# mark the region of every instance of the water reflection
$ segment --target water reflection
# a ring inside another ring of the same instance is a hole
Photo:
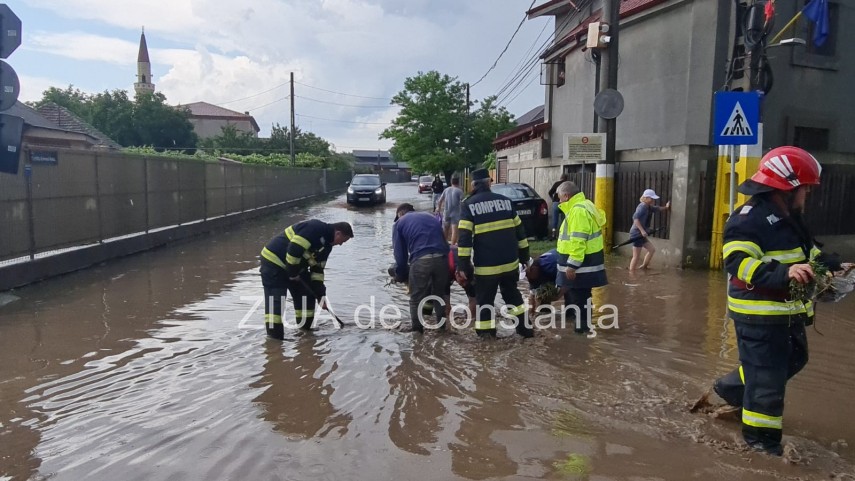
[[[283,343],[268,339],[263,347],[266,360],[261,377],[249,387],[265,390],[252,401],[262,408],[262,418],[273,425],[274,429],[292,437],[307,439],[311,438],[340,437],[347,432],[347,427],[351,419],[350,415],[338,412],[330,400],[335,390],[330,381],[335,375],[336,365],[332,362],[324,362],[329,352],[327,339],[292,331]]]

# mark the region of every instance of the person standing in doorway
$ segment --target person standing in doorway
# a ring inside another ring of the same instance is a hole
[[[559,203],[560,203],[557,192],[558,187],[564,182],[569,181],[569,174],[565,173],[560,175],[560,180],[553,184],[548,193],[552,201],[551,239],[557,239],[557,235],[558,229],[561,225],[564,219],[564,214],[559,208]]]
[[[451,187],[444,190],[439,200],[435,211],[442,214],[443,224],[443,229],[445,237],[452,245],[456,245],[458,237],[458,223],[460,219],[460,208],[463,196],[463,192],[459,185],[460,181],[458,176],[454,175],[451,180]]]
[[[433,209],[436,211],[437,203],[445,187],[444,183],[441,178],[439,174],[436,174],[434,180],[432,184],[432,201]]]
[[[630,271],[635,271],[637,267],[643,269],[648,268],[653,257],[656,251],[655,247],[649,239],[650,224],[654,213],[662,212],[666,212],[670,210],[670,201],[666,203],[664,207],[654,205],[654,202],[660,198],[653,189],[646,189],[639,200],[639,204],[632,217],[633,221],[629,234],[631,239],[635,239],[633,242],[633,252],[629,268]],[[638,262],[642,250],[647,251],[639,267]]]

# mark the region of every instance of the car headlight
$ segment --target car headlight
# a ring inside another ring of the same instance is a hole
[[[347,192],[349,194],[353,194],[354,192],[353,188],[352,187],[348,187]]]
[[[378,195],[382,194],[382,186],[381,188],[377,188],[375,191],[375,194],[379,194]]]

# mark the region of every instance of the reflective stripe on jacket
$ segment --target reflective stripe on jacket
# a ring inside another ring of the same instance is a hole
[[[813,301],[792,300],[789,291],[789,268],[791,264],[802,263],[821,257],[821,252],[814,244],[806,230],[797,228],[794,220],[786,218],[774,204],[761,196],[755,196],[749,203],[737,209],[726,223],[723,250],[725,268],[732,278],[728,286],[728,311],[732,320],[754,324],[788,324],[797,320],[810,323],[814,315]]]
[[[295,224],[287,228],[280,234],[271,239],[261,252],[261,257],[266,261],[286,270],[289,278],[301,276],[310,281],[312,288],[318,296],[324,296],[326,292],[324,274],[326,262],[333,247],[334,229],[331,225],[318,220],[312,219]]]
[[[603,286],[607,284],[607,279],[604,262],[604,240],[602,236],[602,229],[606,222],[605,214],[599,209],[580,192],[564,203],[559,204],[559,208],[565,215],[565,219],[562,224],[557,244],[558,256],[558,273],[565,273],[569,267],[575,269],[577,279],[567,283],[572,288],[587,288]]]
[[[495,275],[517,270],[520,263],[527,263],[529,256],[529,247],[525,230],[510,200],[506,197],[485,189],[477,191],[462,203],[461,210],[461,219],[458,226],[459,230],[458,255],[459,261],[458,269],[469,274],[474,269],[475,275]]]

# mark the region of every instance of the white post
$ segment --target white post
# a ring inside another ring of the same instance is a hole
[[[735,165],[737,161],[736,150],[737,146],[731,144],[730,149],[730,190],[729,203],[730,209],[729,209],[731,216],[734,211],[735,207],[736,183],[736,172]]]

